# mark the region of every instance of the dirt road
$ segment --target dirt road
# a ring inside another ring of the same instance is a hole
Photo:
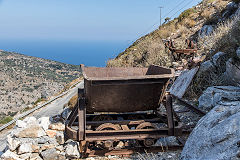
[[[36,117],[37,119],[41,117],[49,117],[59,114],[63,111],[63,108],[64,104],[68,103],[69,100],[76,94],[77,94],[78,87],[79,88],[83,88],[83,84],[84,84],[82,80],[81,82],[77,84],[75,88],[70,89],[69,93],[61,98],[60,98],[56,100],[50,104],[35,112],[34,112],[32,116]]]

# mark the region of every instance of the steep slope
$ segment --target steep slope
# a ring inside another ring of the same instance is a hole
[[[165,39],[173,39],[177,48],[185,48],[185,40],[188,39],[194,40],[196,42],[198,41],[198,37],[209,33],[205,31],[200,31],[203,25],[219,23],[223,22],[231,13],[226,13],[227,8],[225,7],[232,1],[228,0],[205,0],[197,5],[181,13],[179,17],[161,26],[156,30],[142,37],[135,42],[128,48],[123,52],[119,54],[116,58],[108,62],[107,66],[147,66],[151,64],[154,64],[166,66],[172,66],[172,56],[168,49],[165,48],[163,41]],[[230,12],[234,12],[234,10]]]
[[[41,99],[45,99],[57,93],[62,90],[67,83],[79,77],[79,66],[71,65],[53,61],[35,57],[28,56],[21,54],[9,52],[1,51],[0,54],[0,104],[0,108],[1,114],[0,118],[8,115],[12,115],[17,112],[27,107],[32,107],[36,101]]]

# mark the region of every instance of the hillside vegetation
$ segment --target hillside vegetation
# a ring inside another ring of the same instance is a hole
[[[8,115],[13,116],[17,112],[26,109],[30,108],[38,102],[44,99],[46,99],[62,90],[66,84],[79,77],[79,68],[78,66],[66,64],[58,62],[35,57],[28,56],[21,54],[3,51],[1,51],[0,54],[0,104],[0,109],[1,111],[0,115],[0,119]]]
[[[187,39],[193,40],[197,47],[198,53],[193,56],[192,59],[201,58],[205,59],[202,62],[209,60],[215,54],[220,51],[226,53],[225,60],[226,60],[232,57],[237,64],[238,60],[234,51],[240,46],[239,29],[239,0],[203,0],[202,2],[195,6],[182,12],[179,17],[172,20],[159,27],[158,29],[142,37],[135,42],[128,48],[114,59],[108,61],[107,65],[108,67],[121,66],[133,66],[146,67],[152,64],[176,68],[186,62],[188,58],[175,62],[173,59],[172,53],[164,46],[164,40],[174,40],[176,48],[183,49],[187,47],[185,41]],[[194,82],[189,89],[188,96],[198,97],[202,92],[205,89],[209,86],[227,84],[222,77],[222,75],[225,71],[225,62],[218,68],[216,68],[210,72],[202,73],[199,72],[195,78]]]

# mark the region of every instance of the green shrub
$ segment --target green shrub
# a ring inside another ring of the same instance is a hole
[[[4,118],[5,119],[0,120],[0,124],[5,124],[11,121],[12,120],[14,119],[10,116],[8,116]]]
[[[31,109],[29,106],[25,107],[21,112],[22,113],[27,111]]]
[[[38,99],[35,103],[34,101],[34,105],[36,105],[40,102],[44,100],[42,98],[38,98]]]
[[[185,18],[186,18],[193,13],[197,12],[196,11],[194,8],[189,8],[191,9],[188,9],[184,11],[179,15],[178,20],[179,22],[183,20]]]

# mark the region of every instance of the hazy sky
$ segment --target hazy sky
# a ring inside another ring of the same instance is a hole
[[[60,40],[64,39],[69,40],[103,40],[107,41],[120,40],[131,41],[151,31],[159,25],[159,6],[163,6],[162,15],[170,17],[176,17],[180,12],[197,4],[201,0],[0,0],[0,39],[45,39]],[[166,14],[172,10],[172,12],[167,16]]]

